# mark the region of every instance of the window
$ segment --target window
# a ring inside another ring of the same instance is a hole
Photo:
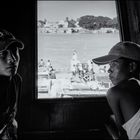
[[[116,5],[115,1],[42,1],[38,0],[37,3],[37,31],[38,63],[38,69],[37,90],[38,88],[37,97],[39,99],[69,98],[74,98],[100,96],[104,96],[108,88],[112,86],[110,81],[108,77],[108,65],[99,66],[93,63],[92,60],[93,58],[107,54],[111,47],[120,40],[118,21],[116,9]]]

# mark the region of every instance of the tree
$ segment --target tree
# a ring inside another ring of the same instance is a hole
[[[72,28],[76,27],[75,23],[76,25],[76,21],[72,19],[68,21],[68,27],[72,27]]]
[[[39,25],[37,25],[41,28],[43,28],[47,22],[47,20],[45,18],[44,20],[40,20],[38,21]]]
[[[97,17],[90,15],[85,15],[87,16],[83,16],[78,19],[79,22],[79,26],[86,29],[92,30],[108,27],[117,28],[118,30],[118,25],[117,18],[114,18],[112,19],[108,17],[99,16]]]

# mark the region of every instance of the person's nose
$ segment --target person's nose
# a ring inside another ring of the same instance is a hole
[[[8,51],[8,62],[13,63],[17,60],[16,59],[14,55],[11,51]]]
[[[110,66],[108,69],[108,70],[109,75],[112,71]]]

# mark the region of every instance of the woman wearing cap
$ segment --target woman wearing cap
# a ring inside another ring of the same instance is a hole
[[[127,41],[123,41],[118,43],[112,47],[112,48],[107,55],[93,59],[93,63],[94,62],[101,65],[109,63],[110,67],[108,71],[109,73],[109,77],[112,82],[114,86],[108,90],[107,95],[108,102],[115,116],[115,118],[119,131],[119,137],[121,138],[125,131],[126,132],[129,139],[140,139],[140,47],[138,44],[131,42]]]
[[[24,46],[23,47],[23,43],[15,38],[12,34],[5,30],[1,29],[0,30],[0,140],[16,140],[17,138],[16,129],[17,131],[17,123],[15,118],[16,118],[17,103],[20,90],[21,82],[21,78],[17,72],[18,67],[20,59],[19,50],[22,50]]]

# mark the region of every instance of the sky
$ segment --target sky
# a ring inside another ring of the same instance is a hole
[[[96,1],[60,1],[41,1],[39,0],[37,4],[38,8],[37,9],[38,16],[38,20],[44,20],[45,18],[49,21],[54,21],[65,20],[66,17],[68,17],[71,19],[76,19],[82,16],[88,15],[101,16],[106,16],[112,18],[116,17],[116,12],[115,1],[110,0],[108,1],[100,1],[102,0]]]

